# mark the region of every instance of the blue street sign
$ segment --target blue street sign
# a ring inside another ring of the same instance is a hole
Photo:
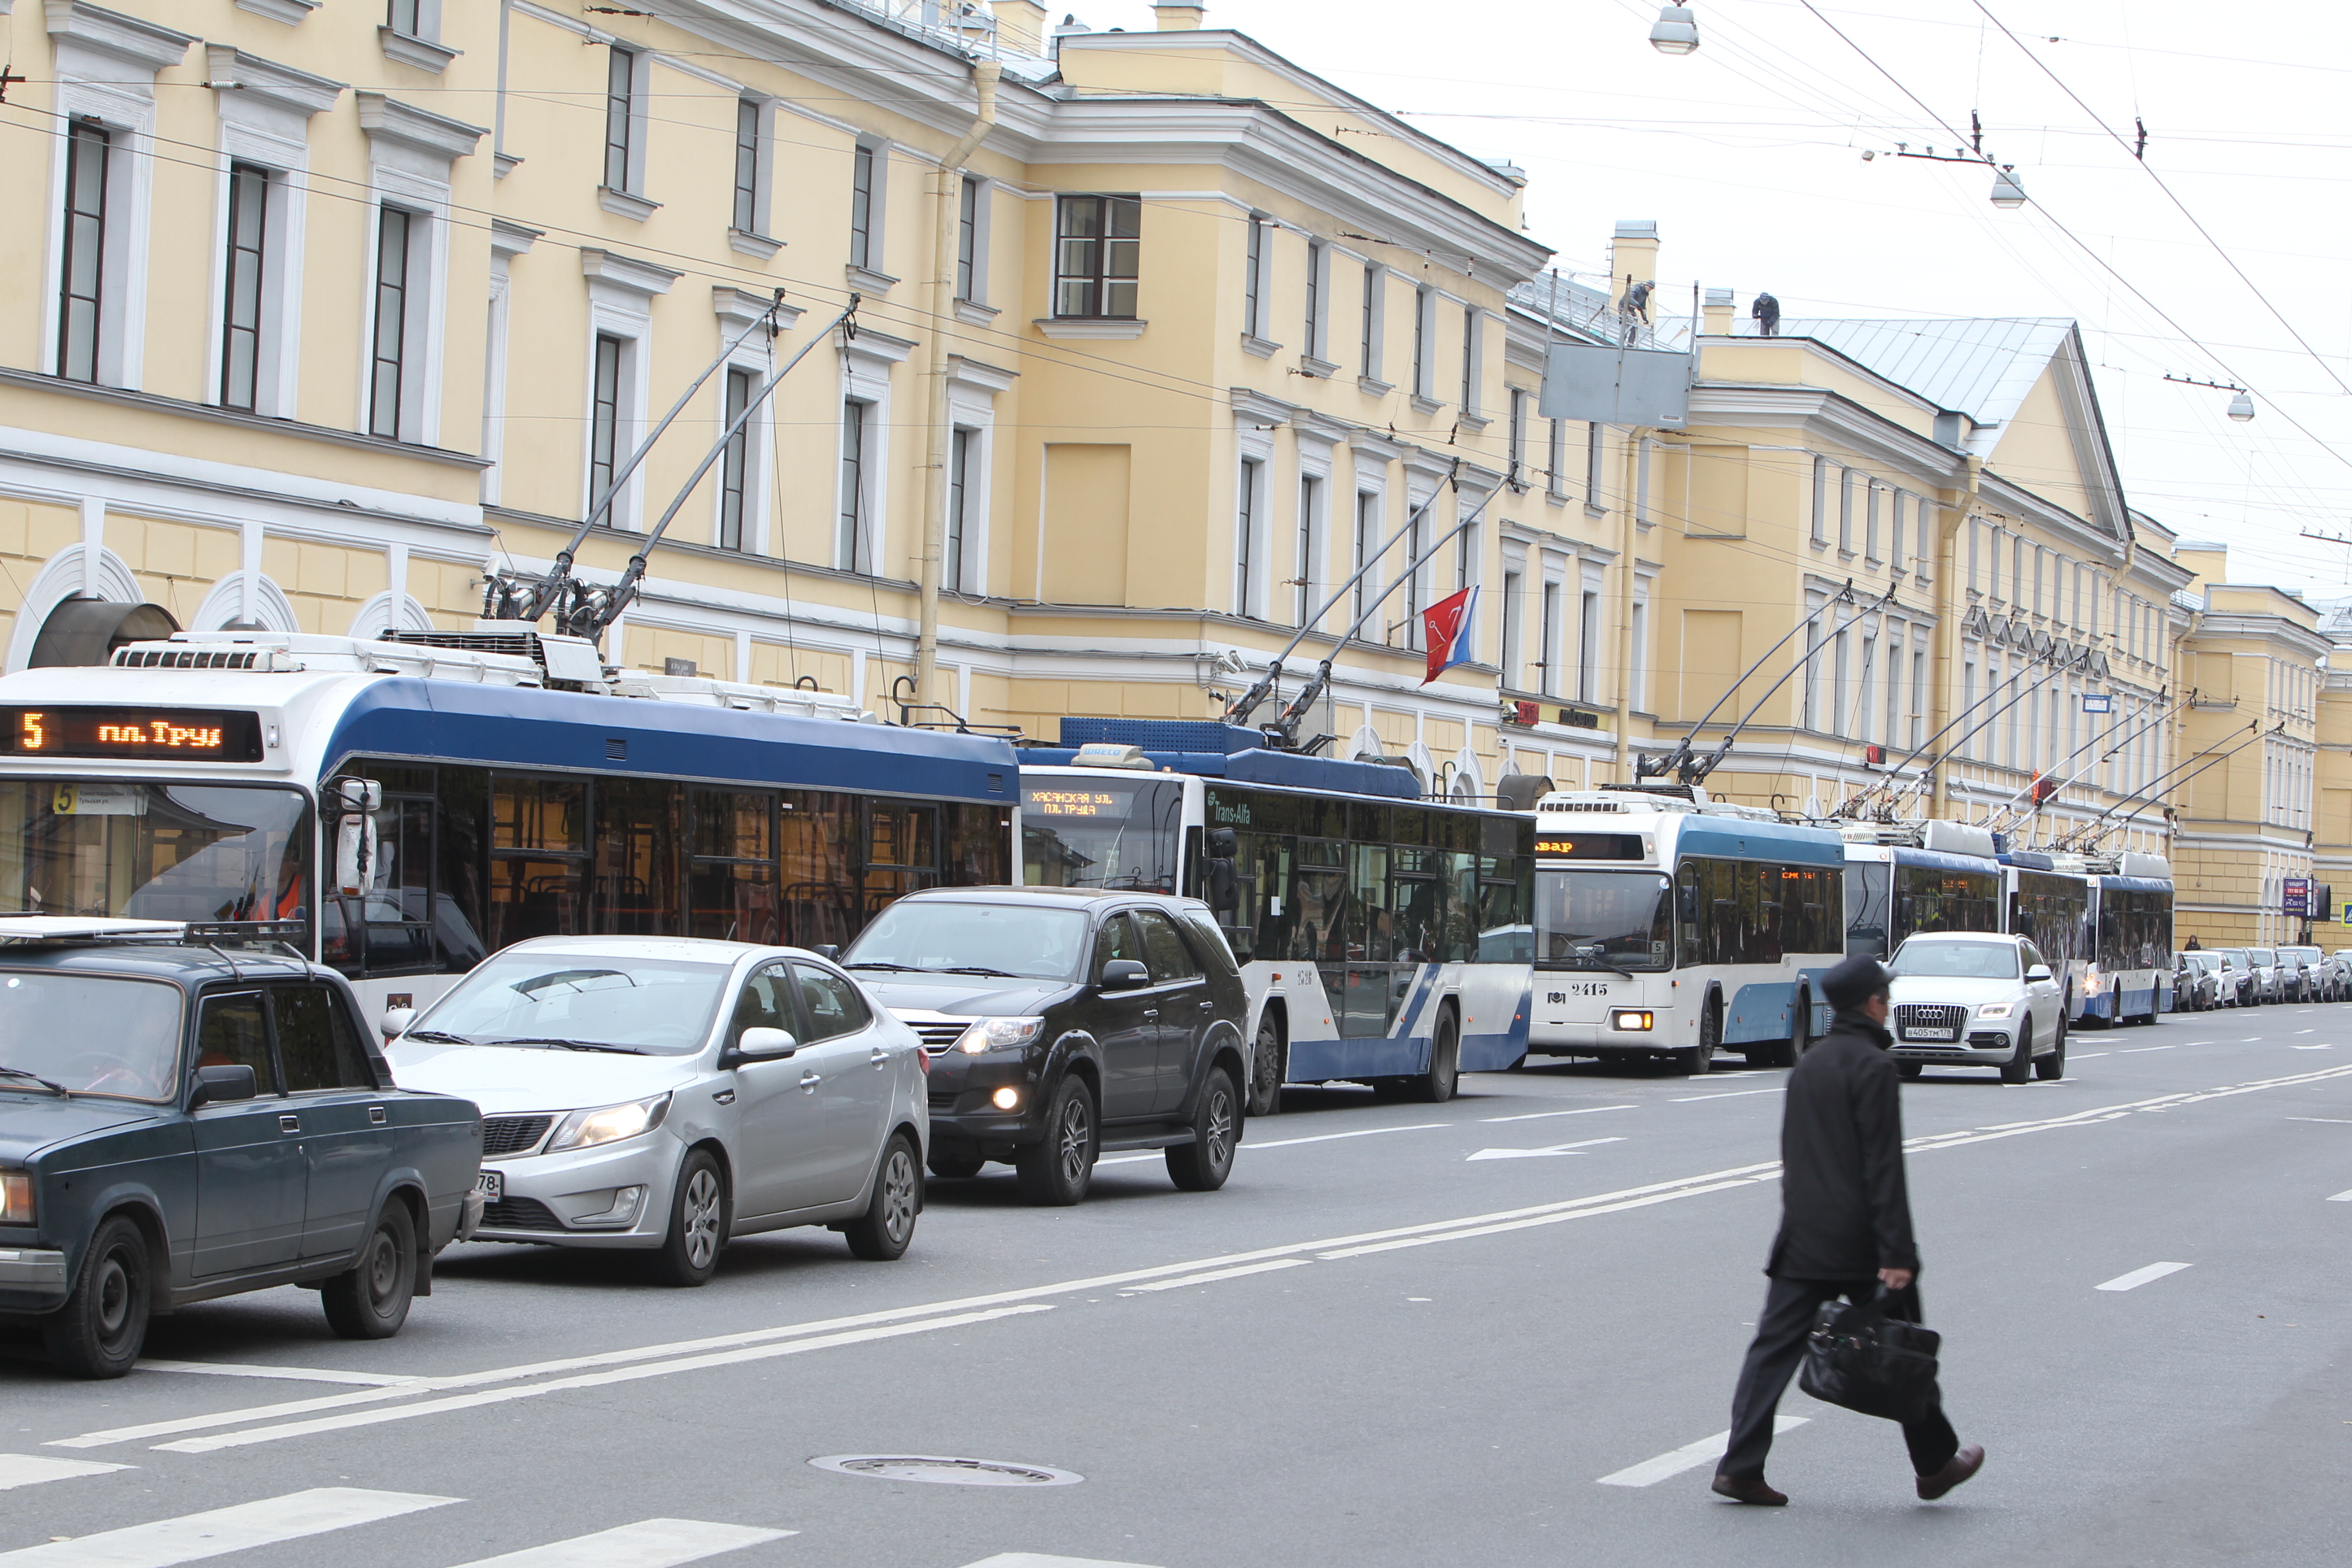
[[[2113,711],[2113,698],[2111,694],[2084,694],[2082,699],[2082,710],[2086,713],[2108,713]]]

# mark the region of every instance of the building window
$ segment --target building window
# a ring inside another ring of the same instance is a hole
[[[1057,216],[1055,314],[1064,318],[1135,319],[1138,304],[1140,198],[1133,196],[1094,195],[1060,197]]]
[[[1481,314],[1475,306],[1465,309],[1461,381],[1460,406],[1465,412],[1478,408],[1478,384],[1481,330]]]
[[[1518,388],[1511,388],[1508,393],[1507,436],[1507,472],[1515,488],[1523,491],[1527,487],[1523,470],[1528,393]]]
[[[732,227],[748,235],[762,232],[759,198],[761,105],[757,100],[740,99],[738,104],[736,136]]]
[[[1255,617],[1261,609],[1253,594],[1258,557],[1258,534],[1264,462],[1255,458],[1243,458],[1239,466],[1239,490],[1237,505],[1237,557],[1233,602],[1234,615]]]
[[[1247,223],[1244,281],[1244,331],[1250,336],[1264,336],[1269,223],[1263,217],[1253,214]]]
[[[1421,560],[1423,521],[1426,516],[1425,509],[1412,506],[1408,496],[1408,515],[1403,550],[1404,557],[1401,626],[1405,634],[1404,647],[1414,649],[1421,647],[1421,616],[1424,565]]]
[[[1910,720],[1906,739],[1907,744],[1916,749],[1923,742],[1927,698],[1928,655],[1924,646],[1915,639],[1911,661],[1910,700]]]
[[[402,434],[405,346],[409,309],[408,279],[414,215],[394,206],[380,207],[374,306],[369,430],[375,436],[397,439]]]
[[[256,407],[261,355],[263,274],[268,225],[270,180],[268,171],[250,165],[232,164],[229,184],[230,204],[226,258],[221,403],[226,406],[250,411]]]
[[[1303,352],[1308,357],[1322,358],[1325,342],[1323,321],[1324,249],[1320,241],[1309,239],[1307,250],[1306,277],[1306,300]]]
[[[635,79],[635,54],[614,45],[609,48],[604,173],[604,185],[613,191],[632,191],[631,173],[634,161]]]
[[[968,426],[952,429],[950,459],[950,483],[943,584],[951,592],[966,592],[966,555],[970,517],[969,500],[973,455],[980,432]]]
[[[390,0],[387,25],[396,33],[410,37],[421,37],[420,28],[425,0]]]
[[[877,148],[860,142],[853,152],[850,265],[862,268],[873,269],[877,248],[874,243],[875,192]]]
[[[1849,702],[1846,696],[1852,688],[1853,674],[1852,657],[1853,634],[1849,628],[1842,628],[1835,634],[1833,653],[1833,680],[1831,695],[1832,710],[1829,715],[1828,732],[1841,736],[1846,735]]]
[[[1475,522],[1464,524],[1456,537],[1454,588],[1457,592],[1471,586],[1475,577],[1478,553],[1478,531]]]
[[[1295,584],[1297,589],[1295,626],[1307,626],[1315,607],[1317,568],[1319,563],[1320,527],[1324,480],[1318,476],[1303,476],[1300,484]]]
[[[1568,497],[1565,486],[1565,468],[1567,449],[1566,421],[1557,418],[1549,420],[1549,443],[1546,494],[1549,499],[1564,500]]]
[[[1360,623],[1365,614],[1368,596],[1369,579],[1372,574],[1369,568],[1377,542],[1377,530],[1381,500],[1378,492],[1363,491],[1359,493],[1356,508],[1351,570],[1355,574],[1351,598],[1351,623]]]
[[[1633,668],[1631,673],[1629,705],[1633,710],[1647,712],[1650,707],[1647,687],[1648,661],[1647,631],[1647,605],[1645,601],[1637,600],[1631,608],[1631,623]]]
[[[618,445],[623,405],[622,368],[625,349],[622,339],[609,334],[597,334],[595,346],[591,412],[590,459],[591,511],[604,503],[612,491],[618,460]],[[614,509],[604,506],[605,521],[614,521]]]
[[[967,174],[961,177],[959,198],[955,299],[968,302],[977,300],[976,289],[981,204],[982,199],[982,181]]]
[[[1501,616],[1502,664],[1501,686],[1506,689],[1520,689],[1521,596],[1524,591],[1522,574],[1507,571],[1504,575],[1504,587]]]
[[[1828,459],[1817,456],[1812,461],[1811,543],[1824,547],[1828,542]]]
[[[1839,504],[1838,547],[1842,553],[1853,554],[1857,471],[1850,468],[1841,469]]]
[[[1605,442],[1602,425],[1590,422],[1587,428],[1586,504],[1598,507],[1602,504],[1603,490],[1601,479]]]
[[[1381,380],[1380,333],[1381,272],[1377,265],[1368,263],[1363,269],[1360,328],[1360,374],[1368,380]]]
[[[1819,653],[1824,640],[1822,620],[1822,602],[1819,595],[1808,595],[1809,619],[1804,623],[1806,654],[1802,668],[1802,681],[1801,729],[1817,731],[1822,729],[1821,717],[1822,681]]]
[[[1868,486],[1865,533],[1865,559],[1874,562],[1880,560],[1881,500],[1885,488],[1872,481]]]
[[[1600,593],[1587,589],[1580,595],[1578,696],[1581,701],[1595,701],[1599,658],[1600,624]]]
[[[94,383],[98,378],[106,219],[106,197],[110,152],[110,133],[94,120],[76,120],[69,128],[68,146],[58,374],[64,378]]]
[[[1415,290],[1412,363],[1412,390],[1415,395],[1426,398],[1431,395],[1433,368],[1429,362],[1428,353],[1434,300],[1431,292],[1426,289]]]
[[[743,550],[751,431],[747,421],[728,440],[722,461],[719,544],[722,549]],[[727,374],[725,408],[728,427],[732,429],[749,406],[757,381],[756,374],[747,368],[730,368]],[[600,422],[603,416],[604,391],[604,344],[614,340],[599,338],[597,405]],[[617,405],[617,357],[616,353],[614,385]]]
[[[1538,678],[1538,689],[1545,696],[1557,696],[1559,689],[1558,669],[1558,648],[1559,635],[1559,605],[1562,584],[1548,580],[1543,586],[1540,605]]]
[[[1914,498],[1914,512],[1917,544],[1914,569],[1919,582],[1924,584],[1931,580],[1935,558],[1940,544],[1935,526],[1936,512],[1931,500],[1924,494]]]
[[[873,405],[858,399],[846,399],[843,406],[839,511],[836,534],[836,564],[852,572],[865,570],[867,522],[867,480],[866,458],[868,412]]]

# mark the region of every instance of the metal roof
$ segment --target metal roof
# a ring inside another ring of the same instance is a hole
[[[2021,319],[1838,320],[1790,318],[1780,322],[1780,336],[1811,338],[1942,408],[1967,414],[1979,426],[2007,425],[2074,327],[2073,320],[2060,318]]]

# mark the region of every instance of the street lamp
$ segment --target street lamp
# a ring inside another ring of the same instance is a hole
[[[2000,165],[1990,197],[1994,205],[2004,210],[2011,210],[2025,205],[2028,198],[2020,181],[2013,175],[2014,165]]]
[[[1679,57],[1694,52],[1698,47],[1699,41],[1693,8],[1685,5],[1667,5],[1663,7],[1649,35],[1649,42],[1662,54]]]
[[[2242,389],[2234,395],[2226,410],[2229,419],[2242,423],[2252,420],[2255,416],[2256,410],[2249,394]]]

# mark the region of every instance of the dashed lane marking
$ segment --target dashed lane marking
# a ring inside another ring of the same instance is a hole
[[[2190,1264],[2180,1262],[2158,1262],[2129,1272],[2095,1286],[2097,1290],[2116,1292],[2132,1290],[2141,1286],[2190,1268]]]
[[[64,1459],[44,1456],[0,1454],[0,1490],[117,1471],[131,1468],[111,1463]]]
[[[1683,1097],[1673,1097],[1671,1102],[1681,1103],[1758,1095],[1765,1095],[1787,1092],[1784,1086],[1755,1090],[1735,1091]]]
[[[1643,1489],[1721,1458],[1727,1449],[1730,1434],[1728,1430],[1599,1479],[1597,1484]],[[1777,1436],[1808,1422],[1808,1417],[1777,1415],[1774,1431]]]
[[[2352,1202],[2352,1189],[2333,1195],[2326,1201],[2336,1202]]]
[[[232,1363],[204,1363],[142,1359],[136,1363],[135,1371],[317,1382],[369,1386],[397,1386],[418,1382],[419,1378],[331,1370]]]
[[[671,1519],[650,1519],[598,1532],[462,1564],[459,1568],[670,1568],[793,1535],[798,1531]]]
[[[1636,1109],[1634,1105],[1612,1105],[1512,1115],[1480,1119],[1481,1122],[1490,1124]]]
[[[1621,1137],[1606,1137],[1531,1149],[1483,1149],[1465,1157],[1469,1162],[1538,1158],[1569,1154],[1587,1148],[1626,1141]]]
[[[2143,1047],[2120,1048],[2117,1054],[2141,1054],[2148,1052],[2177,1048],[2175,1045],[2168,1044]]]
[[[1098,1560],[1085,1560],[1034,1553],[1015,1552],[998,1554],[971,1564],[967,1568],[1145,1568],[1145,1565]]]
[[[263,1548],[286,1542],[376,1522],[462,1500],[455,1498],[342,1488],[325,1488],[154,1521],[0,1553],[0,1568],[159,1568]]]
[[[1244,1142],[1237,1147],[1242,1150],[1262,1150],[1403,1131],[1438,1129],[1458,1124],[1449,1122],[1382,1127],[1267,1142]]]

